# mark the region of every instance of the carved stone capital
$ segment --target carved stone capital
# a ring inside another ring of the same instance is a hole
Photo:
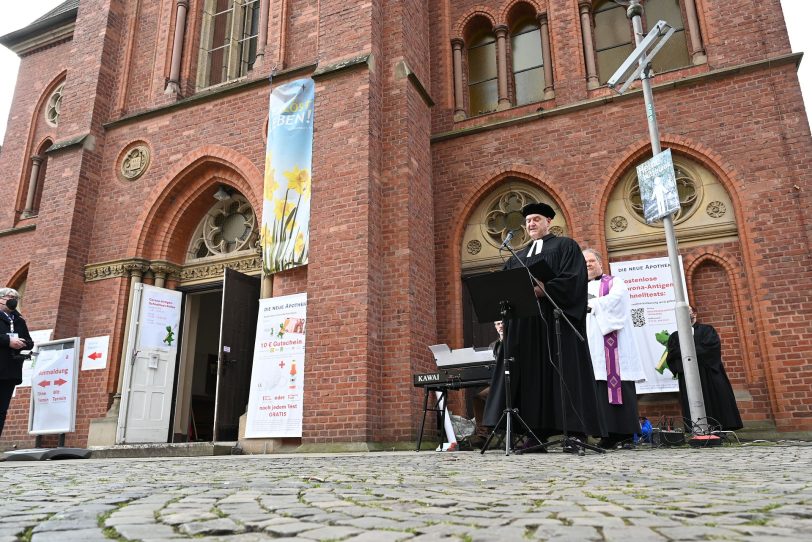
[[[88,282],[113,278],[125,278],[130,276],[135,273],[142,274],[149,269],[149,261],[137,258],[131,258],[85,265],[85,281]]]
[[[179,275],[181,268],[176,264],[163,260],[157,260],[150,263],[149,268],[153,273],[156,276],[170,277]]]
[[[460,50],[464,48],[464,40],[460,38],[452,38],[451,41],[452,48],[455,49]]]
[[[507,35],[508,31],[509,30],[507,25],[501,24],[496,26],[495,26],[493,30],[497,38],[504,37]]]
[[[183,266],[179,273],[179,283],[184,285],[209,282],[223,278],[225,268],[230,268],[242,273],[249,274],[256,274],[262,270],[262,260],[259,254],[249,253],[236,258],[222,259],[214,261],[189,264]]]

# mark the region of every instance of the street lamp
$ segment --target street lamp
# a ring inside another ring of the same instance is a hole
[[[612,0],[617,4],[627,7],[626,14],[632,22],[636,46],[634,50],[607,82],[610,87],[622,94],[639,75],[641,80],[653,157],[661,152],[660,139],[650,79],[651,60],[675,31],[665,21],[660,21],[644,37],[641,17],[644,10],[639,0]],[[708,427],[696,358],[696,353],[688,306],[683,285],[683,271],[679,259],[678,245],[673,222],[673,216],[669,214],[662,218],[664,227],[670,265],[675,288],[677,329],[680,347],[692,425],[701,434],[707,434]],[[623,79],[627,81],[618,89],[614,87]]]

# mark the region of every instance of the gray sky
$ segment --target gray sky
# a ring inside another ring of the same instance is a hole
[[[781,0],[793,51],[803,51],[807,54],[802,63],[799,75],[808,114],[812,111],[812,32],[803,27],[812,20],[812,0]],[[0,18],[0,36],[25,26],[37,18],[60,4],[64,0],[4,0]],[[0,45],[0,142],[4,137],[14,91],[19,61],[15,54]]]

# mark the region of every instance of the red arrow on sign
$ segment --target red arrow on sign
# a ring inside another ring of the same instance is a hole
[[[42,381],[37,384],[41,387],[46,387],[50,385],[51,383],[51,381],[45,380]]]
[[[102,354],[98,352],[94,352],[87,356],[87,357],[92,360],[96,360],[101,358],[102,356]]]
[[[60,379],[55,380],[54,383],[56,386],[60,386],[66,383],[67,383],[67,381],[63,379],[60,378]]]

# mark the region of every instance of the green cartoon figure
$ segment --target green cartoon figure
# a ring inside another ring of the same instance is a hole
[[[171,327],[172,326],[166,326],[167,335],[166,336],[163,340],[164,343],[171,347],[173,342],[174,342],[174,333]]]
[[[284,323],[280,323],[279,328],[277,335],[278,338],[283,338],[285,333],[284,327]]]
[[[670,334],[667,330],[663,330],[655,334],[655,337],[658,342],[666,348],[662,354],[661,357],[656,366],[657,373],[663,374],[664,370],[668,369],[667,358],[667,347],[668,341]]]

